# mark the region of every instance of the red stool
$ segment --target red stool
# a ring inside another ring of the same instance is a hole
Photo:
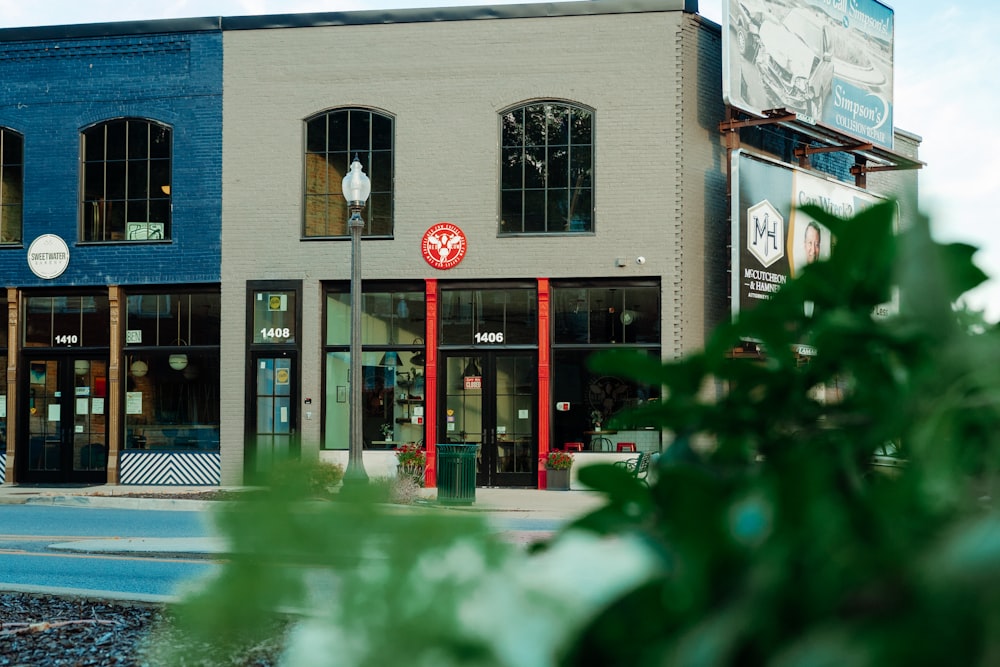
[[[583,442],[565,442],[564,445],[564,451],[568,451],[573,450],[580,452],[582,452],[583,446]]]
[[[620,452],[626,451],[635,452],[637,451],[636,447],[636,443],[632,442],[619,442],[617,445],[617,451]]]

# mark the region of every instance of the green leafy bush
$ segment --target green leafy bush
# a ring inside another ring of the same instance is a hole
[[[319,496],[329,495],[331,489],[342,482],[345,470],[342,464],[323,462],[305,462],[293,460],[279,462],[268,469],[263,480],[264,486],[275,489],[278,493],[296,493],[300,491],[306,495]],[[298,490],[293,492],[293,488]]]
[[[776,667],[919,665],[1000,665],[1000,521],[993,503],[998,477],[997,435],[1000,431],[1000,343],[996,329],[952,304],[985,277],[972,263],[973,247],[935,244],[924,219],[895,235],[893,206],[886,203],[844,221],[808,208],[838,239],[829,261],[810,265],[770,300],[715,330],[702,351],[661,365],[625,351],[595,357],[591,368],[665,386],[662,400],[618,417],[623,422],[655,423],[673,435],[649,488],[611,464],[581,467],[580,481],[607,494],[605,506],[577,520],[541,551],[527,555],[500,544],[471,516],[386,513],[374,501],[304,506],[298,486],[274,488],[256,503],[227,506],[219,520],[236,553],[217,580],[184,603],[181,618],[193,640],[205,636],[222,645],[266,632],[264,620],[291,606],[303,613],[288,641],[285,665],[475,665],[479,667],[627,666]],[[889,448],[906,463],[896,477],[873,475],[872,456]],[[763,350],[759,358],[736,358],[745,341]],[[801,344],[817,351],[804,366],[793,350]],[[873,317],[873,311],[895,300],[899,312]]]
[[[591,360],[594,371],[620,372],[666,388],[663,401],[621,418],[654,422],[677,436],[660,460],[656,482],[649,491],[611,466],[581,469],[580,481],[608,493],[609,505],[576,523],[603,534],[639,533],[662,554],[665,574],[620,598],[581,631],[562,665],[836,666],[1000,664],[1000,524],[991,500],[996,491],[1000,413],[1000,343],[993,327],[967,328],[952,305],[985,277],[971,262],[973,247],[933,243],[925,220],[897,236],[893,231],[893,205],[886,203],[843,221],[810,206],[808,213],[832,230],[838,242],[829,261],[811,266],[767,302],[714,332],[703,351],[653,368],[641,354],[610,354]],[[873,474],[872,457],[889,444],[906,461],[901,475],[891,478]],[[764,351],[759,359],[734,358],[732,351],[751,340]],[[898,313],[882,318],[872,313],[895,297],[892,285],[898,285]],[[817,352],[805,366],[792,351],[803,343]],[[802,305],[813,301],[811,317]]]

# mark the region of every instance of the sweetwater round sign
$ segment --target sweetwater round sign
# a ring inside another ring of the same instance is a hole
[[[443,222],[434,225],[425,232],[422,242],[422,253],[426,262],[436,269],[445,270],[452,268],[462,261],[466,253],[467,247],[467,238],[461,229],[452,223]]]
[[[44,279],[56,278],[64,272],[69,262],[69,248],[61,237],[51,234],[45,234],[36,238],[29,246],[27,257],[29,268],[37,276]]]

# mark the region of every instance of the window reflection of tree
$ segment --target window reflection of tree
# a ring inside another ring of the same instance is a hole
[[[530,232],[592,231],[591,179],[592,175],[592,112],[577,106],[556,102],[530,104],[504,113],[500,120],[503,146],[501,172],[501,231],[513,233]]]

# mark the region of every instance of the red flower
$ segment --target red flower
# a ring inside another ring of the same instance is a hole
[[[551,450],[543,460],[548,470],[566,470],[570,469],[573,463],[573,455],[568,452],[557,450]]]

